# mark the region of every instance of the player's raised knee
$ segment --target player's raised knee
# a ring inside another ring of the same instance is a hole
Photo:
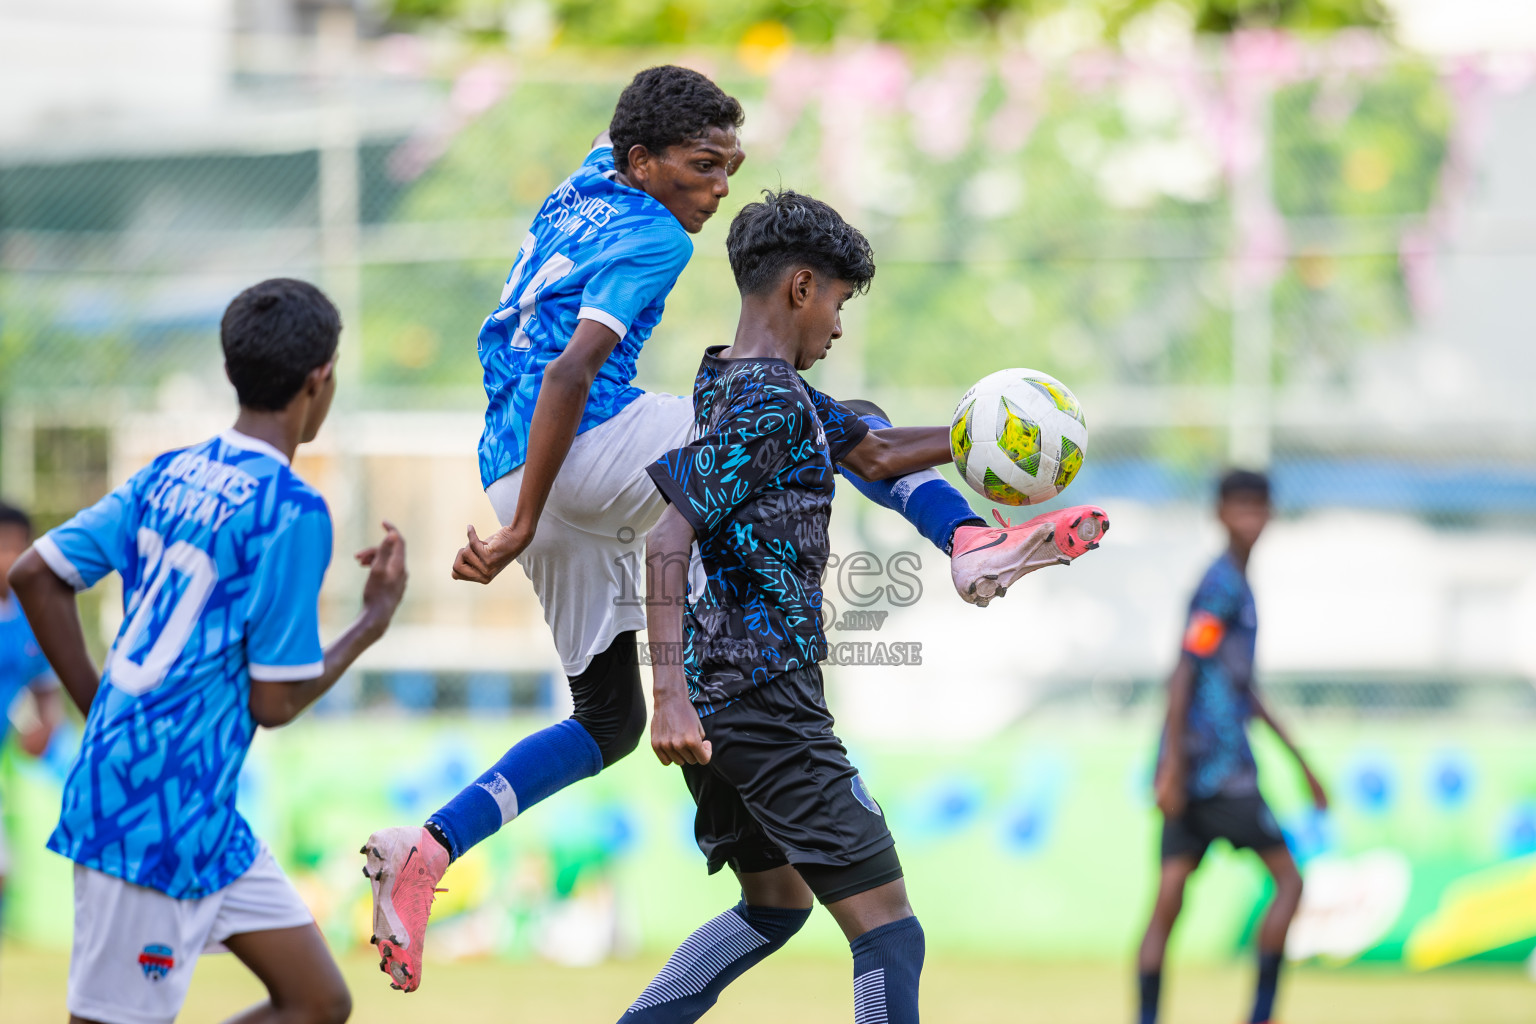
[[[306,1007],[306,1011],[302,1019],[307,1024],[344,1024],[351,1016],[353,1008],[352,998],[347,987],[338,981],[335,987],[313,993]]]

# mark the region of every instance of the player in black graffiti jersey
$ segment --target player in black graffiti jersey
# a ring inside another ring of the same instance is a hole
[[[694,388],[696,440],[661,457],[648,471],[670,506],[648,538],[648,628],[656,673],[652,746],[662,763],[679,763],[697,806],[695,836],[712,872],[729,865],[741,882],[742,903],[707,923],[685,942],[622,1019],[627,1024],[682,1024],[703,1015],[730,981],[783,945],[808,918],[814,898],[826,905],[849,939],[854,959],[855,1019],[903,1024],[916,1021],[924,935],[907,899],[901,866],[882,813],[834,732],[818,664],[827,654],[821,614],[821,576],[827,560],[834,463],[875,481],[951,461],[946,428],[870,428],[854,412],[813,389],[800,377],[841,337],[840,310],[875,274],[868,240],[823,202],[785,190],[743,208],[733,223],[726,244],[743,301],[734,343],[707,351]],[[707,582],[684,601],[678,584],[696,539]],[[684,658],[666,656],[682,645]]]
[[[657,487],[694,528],[709,582],[686,610],[685,672],[691,700],[701,716],[716,712],[755,686],[824,660],[827,648],[821,620],[822,576],[829,554],[826,528],[833,494],[833,464],[846,458],[869,434],[869,427],[853,412],[805,383],[790,363],[776,357],[724,358],[725,345],[708,349],[695,381],[694,400],[699,442],[666,454],[648,470]]]

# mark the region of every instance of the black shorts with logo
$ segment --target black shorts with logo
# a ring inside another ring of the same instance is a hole
[[[1214,839],[1225,839],[1236,849],[1250,848],[1261,852],[1284,844],[1284,839],[1275,817],[1261,796],[1255,793],[1241,796],[1221,796],[1190,800],[1180,817],[1165,820],[1161,843],[1161,856],[1164,860],[1189,855],[1198,864]]]
[[[701,720],[712,750],[709,764],[681,766],[696,805],[695,836],[712,874],[727,865],[739,872],[759,872],[792,863],[824,904],[845,898],[902,877],[892,838],[878,803],[872,798],[833,730],[834,721],[826,705],[819,666],[786,673]]]

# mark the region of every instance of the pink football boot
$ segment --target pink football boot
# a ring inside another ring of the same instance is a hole
[[[448,852],[423,826],[386,828],[373,833],[361,851],[367,858],[364,874],[371,880],[374,911],[374,942],[380,954],[380,969],[390,975],[393,987],[410,993],[420,986],[425,933],[435,893],[446,890],[437,887],[450,862]]]
[[[1004,596],[1008,587],[1025,574],[1049,565],[1068,564],[1085,552],[1097,548],[1109,525],[1106,513],[1098,506],[1077,506],[1038,516],[1022,524],[1012,525],[993,510],[1001,529],[987,526],[962,526],[957,529],[952,542],[951,565],[953,582],[962,600],[984,607],[995,597]]]

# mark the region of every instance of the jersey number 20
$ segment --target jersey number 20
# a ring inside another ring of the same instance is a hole
[[[186,541],[177,541],[167,548],[162,536],[150,529],[140,529],[137,536],[138,555],[146,562],[141,578],[150,581],[133,611],[131,619],[114,646],[108,662],[108,669],[112,684],[118,689],[132,695],[139,695],[159,686],[185,647],[218,578],[217,566],[207,553]],[[154,618],[158,599],[174,573],[186,579],[183,588],[140,662],[132,661],[131,656]]]

